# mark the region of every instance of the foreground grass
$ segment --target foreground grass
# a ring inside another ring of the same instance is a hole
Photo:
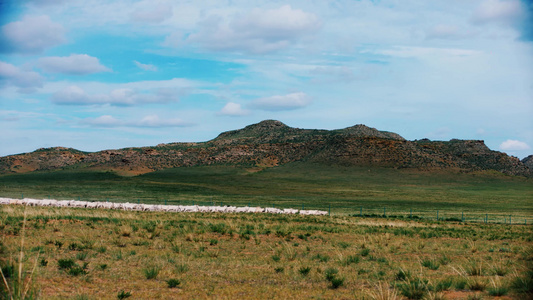
[[[0,196],[18,198],[22,197],[94,200],[103,201],[181,204],[219,204],[266,206],[330,210],[335,215],[396,215],[405,217],[411,214],[436,219],[438,210],[440,219],[461,219],[464,212],[466,220],[483,221],[487,216],[490,222],[509,222],[510,215],[513,223],[533,223],[533,178],[507,176],[494,172],[473,173],[443,172],[427,172],[409,169],[371,168],[317,165],[308,163],[292,163],[283,166],[265,169],[223,166],[194,167],[169,169],[132,177],[123,177],[111,172],[83,170],[69,170],[0,176]]]
[[[123,299],[130,296],[134,299],[204,298],[257,299],[272,298],[295,299],[321,298],[330,299],[380,299],[384,295],[415,299],[424,297],[461,299],[526,299],[531,296],[531,272],[528,268],[533,259],[532,226],[522,226],[421,222],[386,219],[368,219],[352,217],[313,217],[253,214],[195,214],[157,213],[59,208],[27,207],[25,229],[24,270],[31,270],[38,254],[40,262],[33,276],[35,288],[44,299]],[[24,208],[20,206],[0,206],[0,262],[3,270],[18,261]]]

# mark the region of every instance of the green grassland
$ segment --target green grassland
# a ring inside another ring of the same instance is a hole
[[[330,210],[332,214],[394,215],[406,217],[411,214],[435,218],[438,209],[440,219],[460,219],[464,213],[466,219],[482,221],[488,215],[489,221],[508,222],[510,214],[516,222],[533,222],[533,180],[529,178],[502,175],[496,172],[484,172],[464,173],[452,171],[425,171],[405,169],[351,167],[304,163],[293,163],[271,168],[258,169],[234,166],[209,166],[168,169],[131,177],[123,177],[112,172],[94,171],[85,169],[30,173],[0,176],[0,196],[17,198],[21,197],[67,199],[97,201],[185,204],[250,205]]]
[[[366,218],[347,216],[324,216],[318,217],[294,215],[136,212],[66,208],[28,207],[3,204],[0,208],[0,263],[8,288],[0,284],[0,299],[9,299],[10,292],[21,291],[32,298],[55,299],[200,299],[485,299],[530,299],[533,295],[533,252],[532,227],[522,225],[465,223]]]

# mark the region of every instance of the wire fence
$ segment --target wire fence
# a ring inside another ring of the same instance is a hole
[[[526,213],[504,213],[484,212],[477,210],[452,210],[430,209],[426,210],[402,207],[385,207],[348,205],[333,203],[304,203],[296,201],[273,202],[259,201],[221,201],[214,198],[206,201],[205,197],[198,200],[189,199],[185,200],[181,199],[158,199],[148,198],[127,199],[115,197],[105,198],[65,197],[56,198],[49,195],[45,199],[85,201],[90,202],[107,202],[168,205],[197,206],[215,206],[254,207],[286,209],[311,210],[317,210],[326,211],[328,216],[347,216],[363,218],[379,218],[413,220],[424,220],[444,222],[476,223],[493,224],[526,225],[533,225],[533,215]],[[24,194],[21,194],[21,199],[24,199]]]

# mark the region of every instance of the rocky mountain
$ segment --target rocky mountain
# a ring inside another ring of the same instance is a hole
[[[490,150],[482,141],[474,140],[431,141],[426,139],[411,141],[406,140],[396,133],[381,131],[363,125],[359,125],[337,130],[325,130],[292,128],[278,121],[268,120],[240,129],[222,133],[213,140],[199,143],[178,143],[162,144],[152,147],[128,148],[95,152],[84,152],[69,148],[60,147],[41,149],[29,153],[0,157],[0,173],[17,173],[44,170],[75,168],[80,169],[86,168],[115,171],[122,174],[134,175],[167,168],[219,164],[248,166],[252,168],[266,168],[297,161],[303,161],[336,165],[403,168],[414,168],[428,170],[449,169],[465,171],[493,170],[507,174],[533,177],[532,159],[523,161],[500,152]]]
[[[522,162],[522,163],[530,169],[533,170],[533,155],[529,155],[529,156],[523,159]]]

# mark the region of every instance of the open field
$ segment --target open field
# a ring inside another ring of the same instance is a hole
[[[196,167],[169,169],[132,177],[125,177],[109,172],[90,170],[70,170],[9,175],[0,175],[0,196],[18,198],[22,197],[64,199],[79,199],[87,201],[99,201],[182,204],[223,205],[274,207],[286,207],[310,209],[331,210],[332,215],[393,215],[406,217],[410,215],[436,219],[438,210],[440,219],[455,219],[482,222],[487,216],[489,222],[509,222],[510,215],[514,223],[533,224],[533,180],[529,178],[507,176],[494,172],[474,173],[444,172],[427,172],[410,169],[367,168],[317,165],[306,163],[293,163],[278,167],[264,169],[224,166]]]
[[[131,293],[131,299],[208,298],[235,299],[273,298],[294,299],[423,299],[529,299],[532,295],[533,232],[531,226],[420,221],[409,221],[394,219],[373,219],[343,216],[304,217],[299,215],[170,213],[136,212],[66,208],[27,207],[15,205],[2,205],[0,209],[0,258],[3,272],[10,274],[9,281],[17,277],[19,250],[23,246],[22,270],[26,277],[33,274],[30,290],[46,299],[124,299]],[[24,210],[27,216],[24,223]]]

